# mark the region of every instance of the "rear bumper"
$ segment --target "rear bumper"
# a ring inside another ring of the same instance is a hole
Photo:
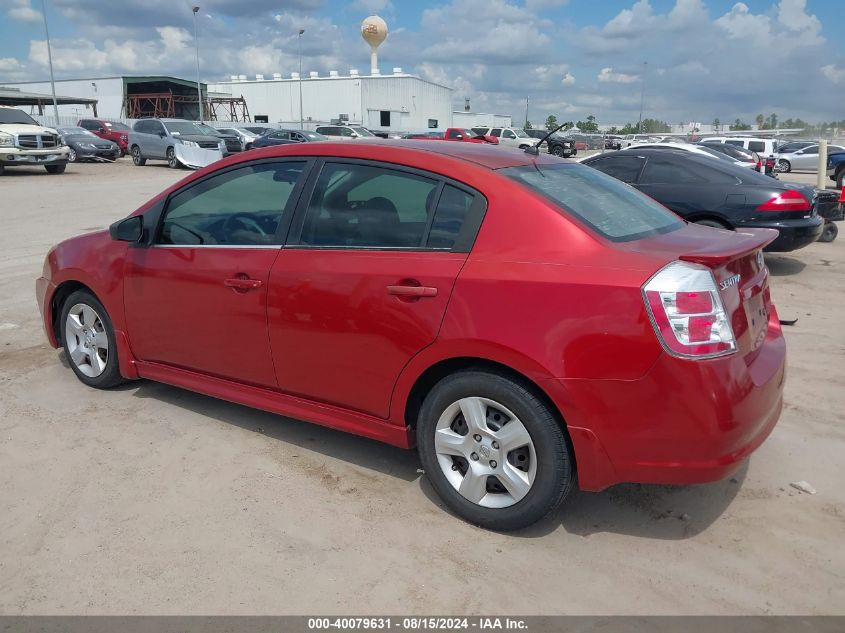
[[[810,218],[794,220],[775,220],[767,222],[755,221],[738,225],[737,228],[771,228],[779,231],[779,236],[763,250],[770,252],[787,252],[797,250],[815,242],[823,231],[824,220],[820,217],[816,216]]]
[[[646,375],[636,380],[569,380],[550,381],[549,392],[563,411],[574,447],[580,487],[586,490],[600,490],[618,483],[689,484],[716,481],[728,476],[769,436],[780,415],[785,375],[785,344],[776,312],[772,309],[766,341],[750,363],[739,354],[705,361],[694,361],[676,358],[664,353]]]

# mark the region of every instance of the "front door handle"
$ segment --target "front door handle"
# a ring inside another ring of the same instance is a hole
[[[251,290],[257,289],[262,286],[262,281],[260,280],[250,278],[244,275],[233,278],[225,279],[223,283],[225,286],[230,287],[237,291],[244,292]]]
[[[400,297],[414,298],[427,297],[433,297],[437,296],[438,291],[436,287],[430,287],[411,285],[389,285],[387,289],[388,294]]]

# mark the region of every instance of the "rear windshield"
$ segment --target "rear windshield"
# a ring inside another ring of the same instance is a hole
[[[683,227],[683,222],[669,210],[635,189],[612,177],[590,168],[579,165],[562,164],[562,165],[523,166],[502,169],[501,173],[537,192],[559,205],[561,209],[577,217],[603,236],[613,241],[630,241],[654,234],[667,232]]]

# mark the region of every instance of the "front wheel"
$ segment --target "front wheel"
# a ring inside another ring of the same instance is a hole
[[[822,233],[818,240],[820,242],[831,242],[835,240],[838,234],[838,229],[837,225],[833,222],[826,222]]]
[[[112,324],[104,307],[94,295],[86,290],[80,290],[72,293],[63,304],[60,318],[62,343],[70,366],[80,381],[91,387],[103,389],[111,387],[123,382],[118,365],[117,352]]]
[[[499,374],[478,370],[470,370],[451,375],[441,380],[426,397],[420,412],[417,427],[418,449],[425,472],[435,490],[451,510],[469,522],[489,529],[507,531],[527,527],[556,509],[567,495],[573,483],[573,465],[569,441],[555,415],[544,402],[523,385]]]
[[[136,166],[144,166],[146,162],[146,158],[142,156],[139,146],[133,146],[131,149],[131,153],[133,164]]]
[[[555,145],[552,150],[552,154],[559,157],[564,157],[565,155],[565,149],[559,145]]]
[[[169,147],[167,150],[166,155],[168,166],[173,169],[177,169],[180,167],[180,163],[175,154],[175,151],[173,147]]]
[[[45,168],[48,174],[61,174],[65,172],[66,168],[65,163],[60,165],[45,165]]]
[[[72,148],[69,149],[68,157],[68,161],[74,163],[72,162],[77,162],[78,158],[78,155],[76,151]]]

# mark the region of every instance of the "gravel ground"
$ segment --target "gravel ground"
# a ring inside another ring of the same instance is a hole
[[[13,614],[483,613],[488,614],[845,614],[845,488],[842,484],[845,396],[845,240],[811,246],[795,253],[766,257],[773,276],[773,296],[782,318],[799,320],[786,330],[790,356],[784,413],[772,436],[732,480],[695,487],[620,485],[599,494],[575,492],[554,517],[512,536],[488,533],[457,520],[440,507],[413,453],[143,380],[106,393],[85,388],[44,340],[32,289],[47,249],[59,240],[108,225],[184,174],[158,165],[135,169],[125,158],[114,165],[72,165],[63,176],[50,176],[39,170],[8,171],[0,180],[0,209],[5,227],[0,239],[0,409],[0,613]],[[802,493],[789,484],[807,480],[818,494]]]

